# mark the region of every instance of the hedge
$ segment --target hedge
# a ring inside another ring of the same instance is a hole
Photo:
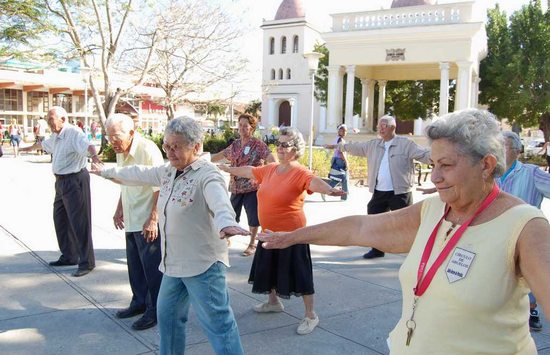
[[[334,151],[317,147],[314,147],[313,151],[312,170],[317,176],[323,177],[327,177],[330,169],[330,162]],[[235,139],[234,135],[225,133],[224,135],[206,135],[203,144],[203,151],[214,154],[224,149]],[[362,157],[357,157],[348,155],[348,161],[350,165],[348,170],[350,179],[362,179],[367,177],[367,168],[366,159]],[[107,144],[102,153],[102,160],[108,162],[112,162],[116,161],[116,154],[110,144]],[[153,140],[162,152],[164,159],[166,155],[162,150],[163,136],[161,133],[151,136],[144,135],[144,138]],[[306,152],[298,161],[305,166],[308,166],[309,156],[309,149],[306,148]],[[276,154],[276,146],[271,144],[268,146],[275,156]]]

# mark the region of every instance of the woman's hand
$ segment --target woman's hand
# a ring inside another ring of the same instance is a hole
[[[293,245],[292,240],[289,236],[289,232],[273,232],[266,229],[261,232],[257,235],[256,239],[263,242],[261,246],[266,249],[283,249]]]
[[[220,164],[219,163],[218,168],[221,170],[225,172],[230,173],[230,166],[225,164]]]
[[[347,194],[348,193],[342,190],[343,189],[336,188],[332,188],[325,194],[331,196],[339,197],[343,196]]]
[[[237,235],[250,235],[249,231],[238,226],[230,226],[223,228],[220,232],[220,239],[227,239],[232,236]]]

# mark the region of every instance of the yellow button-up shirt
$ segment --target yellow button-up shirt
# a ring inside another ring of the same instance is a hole
[[[150,216],[153,208],[157,208],[153,204],[153,193],[160,189],[155,186],[121,186],[121,194],[125,228],[125,232],[135,232],[142,231],[144,224]],[[123,153],[117,154],[116,158],[118,167],[122,167],[135,165],[150,166],[159,166],[164,165],[164,160],[159,149],[153,141],[143,138],[136,131],[128,155],[125,157]]]

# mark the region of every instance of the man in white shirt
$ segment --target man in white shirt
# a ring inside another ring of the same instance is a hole
[[[127,262],[129,279],[132,292],[132,298],[130,306],[116,313],[117,318],[129,318],[139,314],[144,313],[142,317],[132,324],[132,328],[136,330],[144,330],[157,325],[156,307],[162,276],[159,267],[161,256],[160,238],[158,232],[157,202],[160,188],[151,186],[127,186],[121,185],[121,193],[113,219],[116,229],[125,229]],[[117,154],[117,166],[121,167],[137,165],[144,166],[160,166],[164,164],[162,154],[154,142],[144,138],[134,130],[134,122],[129,116],[122,114],[114,114],[107,120],[105,125],[108,140]]]
[[[46,134],[46,130],[48,125],[46,120],[42,117],[40,117],[35,126],[36,138],[36,142],[40,142],[40,143],[44,141]],[[39,155],[43,153],[43,149],[39,149],[38,151]]]
[[[95,260],[92,237],[91,201],[89,172],[86,168],[87,158],[91,157],[93,162],[100,163],[94,145],[89,142],[81,130],[67,122],[68,114],[62,107],[55,106],[48,112],[47,122],[50,127],[52,134],[49,138],[20,150],[27,151],[42,149],[53,154],[52,169],[56,179],[55,185],[54,214],[54,223],[59,247],[62,254],[58,260],[48,263],[52,266],[78,265],[78,269],[71,275],[77,277],[84,276],[95,268]]]
[[[368,166],[368,184],[372,197],[368,204],[368,214],[377,214],[400,209],[412,205],[412,195],[411,190],[413,185],[414,169],[414,159],[418,160],[424,163],[429,163],[430,149],[421,147],[408,138],[396,135],[396,122],[394,117],[387,115],[380,118],[377,127],[379,138],[363,142],[340,144],[339,149],[343,152],[347,152],[353,155],[366,157]],[[362,256],[366,259],[371,259],[385,256],[381,250],[373,249]],[[336,146],[332,145],[326,147],[333,148]]]

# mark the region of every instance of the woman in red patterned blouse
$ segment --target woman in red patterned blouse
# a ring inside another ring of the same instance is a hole
[[[211,161],[215,162],[225,158],[229,161],[231,167],[252,166],[259,166],[276,161],[270,150],[264,142],[252,136],[257,124],[257,118],[247,114],[241,114],[238,119],[239,124],[238,128],[240,137],[224,150],[211,156]],[[259,223],[257,211],[257,195],[258,185],[254,180],[231,175],[229,187],[231,194],[231,202],[235,211],[237,223],[239,222],[241,211],[244,206],[248,220],[249,229],[251,233],[249,245],[241,255],[246,256],[254,254],[255,250],[255,238],[258,231]]]

